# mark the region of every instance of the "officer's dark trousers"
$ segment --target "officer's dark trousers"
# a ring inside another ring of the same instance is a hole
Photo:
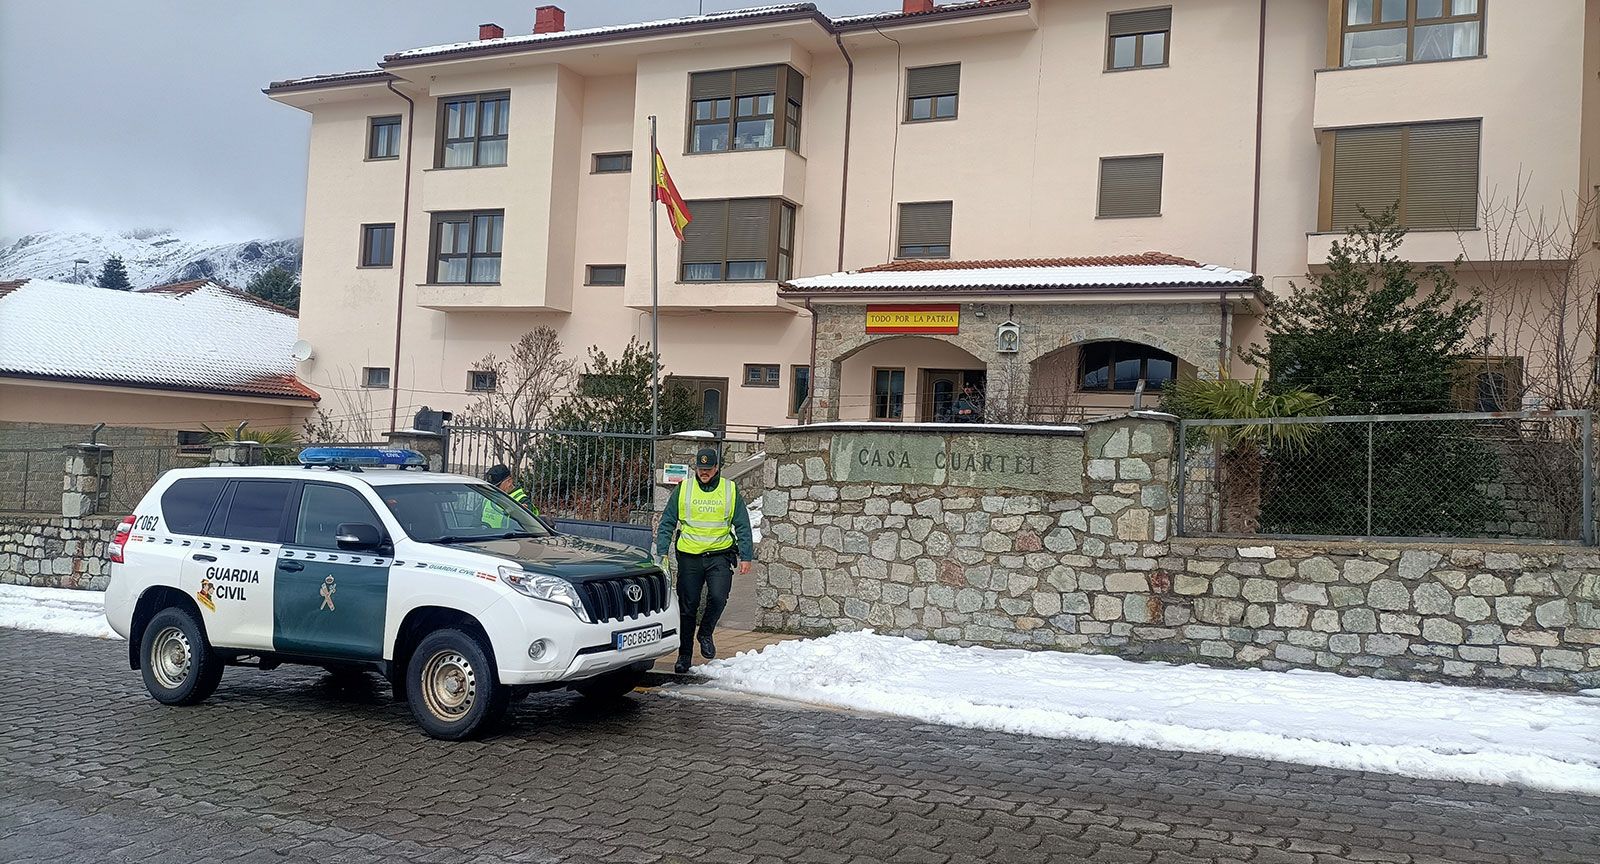
[[[697,620],[700,635],[710,637],[725,608],[731,587],[736,552],[732,549],[698,555],[677,551],[677,593],[680,606],[680,655],[692,655],[695,642]],[[704,614],[700,614],[702,591],[705,595]]]

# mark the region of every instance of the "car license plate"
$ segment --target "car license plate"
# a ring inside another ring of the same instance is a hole
[[[626,650],[659,642],[662,638],[662,628],[659,624],[639,629],[613,633],[613,639],[616,650]]]

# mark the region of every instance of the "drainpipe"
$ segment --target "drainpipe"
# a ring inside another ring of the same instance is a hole
[[[391,406],[389,432],[397,431],[399,387],[401,368],[401,349],[406,271],[406,248],[410,212],[409,208],[412,172],[411,168],[414,133],[415,101],[394,87],[394,81],[386,81],[386,88],[407,102],[406,137],[406,154],[404,162],[404,184],[402,212],[398,229],[398,275],[394,353],[391,376]]]
[[[818,323],[816,314],[812,307],[811,297],[806,297],[805,302],[806,309],[811,318],[810,367],[810,379],[808,385],[808,395],[800,415],[797,419],[803,424],[809,424],[815,421],[814,412],[816,397],[817,365],[817,339]]]
[[[854,67],[853,60],[843,45],[842,36],[835,34],[836,44],[847,64],[847,88],[841,186],[841,198],[839,224],[838,258],[836,268],[838,272],[844,272],[844,254],[846,230],[846,217],[851,125],[853,106],[853,83]],[[815,359],[815,324],[813,330],[813,362]],[[813,364],[813,376],[816,371]]]
[[[1262,181],[1262,153],[1264,106],[1265,50],[1267,0],[1260,0],[1258,46],[1258,67],[1253,191],[1253,203],[1250,271],[1253,275],[1258,272]]]
[[[1224,377],[1231,377],[1230,365],[1231,345],[1232,311],[1226,292],[1220,294],[1219,336],[1219,374]]]

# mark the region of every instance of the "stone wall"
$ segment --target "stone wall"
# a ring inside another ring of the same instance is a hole
[[[65,588],[104,590],[109,577],[106,549],[120,521],[118,517],[94,516],[78,519],[43,515],[0,515],[0,583]]]
[[[1063,649],[1271,669],[1310,668],[1381,677],[1570,688],[1600,686],[1600,552],[1577,547],[1476,544],[1423,545],[1169,538],[1172,426],[1153,414],[1092,423],[1048,438],[986,426],[982,432],[834,425],[769,431],[764,539],[755,570],[762,628],[810,633],[858,629],[965,644]],[[1000,468],[961,475],[933,470],[940,452],[948,465],[957,453],[1021,456],[1047,476],[1017,476]],[[894,470],[873,468],[885,451],[895,452]],[[1077,477],[1066,476],[1075,451]]]

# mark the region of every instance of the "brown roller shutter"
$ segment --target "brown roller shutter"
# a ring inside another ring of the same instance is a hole
[[[1109,17],[1109,35],[1113,37],[1118,36],[1169,31],[1171,27],[1171,8],[1166,8],[1114,13]]]
[[[1150,156],[1107,158],[1101,161],[1098,212],[1099,217],[1160,216],[1163,164],[1163,155]]]
[[[785,68],[787,83],[787,99],[798,104],[803,104],[804,76],[793,68]]]
[[[1475,227],[1477,223],[1479,167],[1480,122],[1467,122],[1418,125],[1410,128],[1406,152],[1404,223],[1408,228],[1427,228],[1463,230]]]
[[[907,98],[915,98],[955,94],[959,92],[960,64],[948,64],[944,65],[907,69]]]
[[[949,201],[937,202],[907,203],[900,204],[899,247],[950,245],[953,204]]]
[[[722,98],[731,98],[733,94],[733,73],[730,69],[721,71],[692,73],[690,87],[690,100],[700,100]]]
[[[1363,207],[1375,217],[1396,204],[1401,199],[1401,176],[1403,127],[1382,128],[1338,130],[1335,134],[1334,153],[1332,220],[1329,230],[1343,230],[1362,221],[1359,209]]]
[[[686,202],[692,218],[685,228],[682,249],[682,260],[687,263],[721,263],[728,259],[724,257],[727,229],[727,200],[699,200]]]
[[[773,66],[747,68],[736,70],[734,74],[735,94],[741,96],[774,94],[778,92],[777,80],[779,67]]]
[[[727,202],[727,261],[768,260],[771,252],[773,203],[771,199],[735,199]]]

